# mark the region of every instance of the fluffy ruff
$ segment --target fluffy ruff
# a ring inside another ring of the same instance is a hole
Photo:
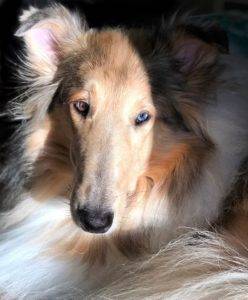
[[[94,271],[88,272],[87,266],[82,263],[83,255],[77,248],[80,234],[72,223],[65,225],[69,217],[68,207],[61,204],[61,198],[59,202],[42,205],[33,204],[34,211],[13,230],[13,223],[1,233],[1,239],[0,252],[1,256],[0,267],[0,280],[2,288],[1,292],[3,299],[80,299],[85,296],[89,299],[178,299],[211,299],[215,298],[236,299],[244,299],[248,291],[248,276],[247,259],[239,254],[229,243],[225,242],[225,236],[213,232],[188,229],[189,232],[172,241],[160,249],[158,253],[135,261],[109,266],[103,269],[98,266]],[[23,207],[30,207],[32,200],[27,198],[12,214],[12,218],[16,219],[18,212]],[[68,244],[76,246],[73,252],[62,245]],[[6,217],[10,223],[10,215],[3,217],[2,223]]]

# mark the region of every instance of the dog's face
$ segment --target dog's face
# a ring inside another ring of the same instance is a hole
[[[41,11],[32,10],[22,16],[23,24],[18,32],[26,41],[29,63],[37,76],[34,84],[49,88],[56,87],[53,97],[53,103],[47,100],[46,109],[48,118],[52,119],[54,114],[61,124],[66,124],[70,136],[66,146],[70,153],[67,157],[73,166],[72,185],[70,198],[72,215],[76,223],[86,231],[94,233],[102,233],[114,231],[125,224],[139,224],[144,212],[153,221],[153,212],[150,207],[166,207],[170,205],[158,206],[156,199],[166,201],[167,197],[174,201],[169,204],[175,206],[191,188],[192,182],[198,175],[210,143],[198,121],[199,105],[191,100],[203,95],[214,69],[216,58],[216,49],[182,30],[181,26],[162,41],[161,45],[154,46],[149,34],[143,40],[141,32],[137,40],[134,33],[128,34],[120,30],[111,30],[93,31],[80,24],[80,19],[59,6]],[[55,146],[59,136],[63,138],[60,126],[53,126],[53,120],[49,128],[49,134],[44,144],[48,143],[49,136],[56,139],[49,143]],[[28,111],[38,111],[38,99],[36,103],[29,101]]]
[[[153,128],[155,117],[155,110],[152,99],[149,81],[143,65],[139,57],[125,36],[119,32],[109,30],[89,35],[86,42],[87,46],[82,50],[83,62],[77,61],[77,76],[80,82],[79,87],[68,91],[68,100],[70,118],[73,129],[73,156],[75,168],[75,177],[71,201],[72,212],[75,219],[85,230],[98,233],[106,232],[110,227],[118,226],[124,210],[130,203],[132,196],[135,191],[139,177],[143,174],[148,165],[153,139]]]

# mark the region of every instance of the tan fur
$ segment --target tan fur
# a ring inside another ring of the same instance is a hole
[[[27,153],[30,153],[33,160],[33,176],[31,180],[27,185],[32,189],[32,196],[39,200],[42,200],[60,196],[70,196],[70,188],[72,184],[72,166],[70,158],[71,136],[71,130],[65,118],[65,113],[59,109],[47,117],[41,127],[33,132],[28,139],[27,148]],[[47,188],[43,189],[45,185]]]
[[[132,46],[125,34],[120,31],[110,29],[105,31],[95,32],[86,35],[86,44],[78,43],[75,49],[76,53],[80,51],[84,61],[79,66],[77,77],[85,78],[84,88],[78,88],[74,87],[68,91],[68,98],[63,105],[56,105],[40,128],[36,129],[29,139],[28,149],[32,150],[31,145],[40,138],[40,133],[45,124],[49,123],[49,130],[43,142],[36,146],[36,151],[40,153],[35,160],[32,180],[28,184],[32,196],[36,199],[44,200],[61,196],[71,197],[73,213],[76,206],[88,203],[113,209],[115,216],[111,232],[113,239],[108,246],[104,247],[99,245],[107,243],[93,237],[81,238],[69,252],[78,251],[90,254],[89,262],[105,255],[99,253],[99,249],[106,253],[106,247],[115,247],[126,253],[135,254],[150,248],[149,243],[146,245],[147,236],[138,232],[145,210],[149,211],[151,204],[155,207],[166,201],[164,195],[168,193],[173,201],[173,206],[180,207],[181,196],[190,189],[190,180],[199,175],[199,170],[205,159],[205,152],[210,149],[198,138],[187,134],[176,134],[167,126],[155,119],[157,113],[153,104],[149,81],[141,59]],[[84,100],[90,103],[90,114],[85,120],[74,109],[73,104],[79,100]],[[152,118],[148,123],[140,127],[134,127],[134,121],[139,111],[149,110]],[[186,116],[194,118],[195,112],[194,108],[185,103],[181,108],[189,111]],[[94,191],[100,188],[100,195],[94,197]],[[66,69],[63,65],[58,75],[65,73]],[[83,181],[79,180],[83,173]],[[65,249],[71,249],[69,244]]]
[[[59,4],[40,10],[33,10],[24,14],[18,35],[24,38],[27,49],[27,59],[22,77],[27,81],[28,89],[23,96],[28,99],[13,104],[24,122],[25,149],[24,170],[27,165],[28,175],[21,197],[26,198],[10,212],[4,213],[1,219],[3,237],[0,243],[0,252],[3,258],[0,262],[0,287],[11,296],[23,298],[49,298],[81,299],[93,291],[93,296],[125,299],[126,295],[132,298],[201,299],[210,295],[218,296],[229,295],[238,278],[238,290],[247,274],[244,259],[239,259],[233,250],[233,246],[244,255],[246,251],[235,241],[234,235],[246,244],[248,235],[245,229],[247,221],[247,185],[243,183],[244,194],[234,193],[231,197],[229,209],[224,199],[229,192],[239,165],[247,152],[247,143],[241,143],[248,132],[241,120],[243,98],[231,93],[230,82],[234,82],[233,78],[227,82],[228,89],[224,91],[219,75],[218,50],[204,29],[194,36],[195,28],[175,22],[154,36],[154,31],[136,30],[129,32],[119,29],[89,30],[76,14],[72,14]],[[90,221],[97,219],[100,210],[113,213],[114,219],[106,231],[91,230],[84,221],[86,215],[93,211]],[[148,111],[151,118],[138,127],[135,123],[138,113]],[[209,228],[220,218],[216,227],[225,237],[201,230]],[[89,106],[88,115],[78,111],[77,103],[87,102]],[[228,211],[228,221],[224,222],[221,213]],[[233,99],[237,100],[237,111],[233,105]],[[122,280],[115,283],[116,276]],[[107,288],[99,292],[102,286]],[[243,288],[239,294],[245,294]]]

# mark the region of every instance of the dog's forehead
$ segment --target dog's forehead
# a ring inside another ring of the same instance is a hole
[[[149,79],[145,67],[141,58],[129,38],[125,31],[109,29],[107,30],[88,32],[86,46],[80,47],[66,60],[61,69],[61,76],[63,79],[63,90],[67,90],[70,98],[84,89],[92,91],[91,87],[95,85],[95,91],[97,88],[97,98],[106,96],[109,99],[124,100],[145,98],[150,97],[150,88]]]
[[[110,62],[116,64],[120,64],[127,63],[126,58],[128,57],[133,60],[138,58],[137,57],[133,47],[128,37],[124,31],[111,29],[106,29],[101,31],[93,31],[88,34],[87,45],[88,49],[92,55],[91,59],[97,59],[100,64],[108,63]]]
[[[106,80],[110,76],[112,81],[115,79],[123,81],[128,80],[131,78],[140,78],[145,75],[145,69],[143,65],[142,61],[128,37],[124,32],[110,29],[97,32],[94,32],[88,36],[86,65],[91,73],[95,72],[99,75],[102,75]]]

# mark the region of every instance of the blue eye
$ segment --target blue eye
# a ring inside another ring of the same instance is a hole
[[[135,125],[137,126],[143,124],[143,123],[148,121],[148,119],[149,121],[151,117],[149,113],[145,111],[140,113],[139,113],[136,118],[135,121]]]

